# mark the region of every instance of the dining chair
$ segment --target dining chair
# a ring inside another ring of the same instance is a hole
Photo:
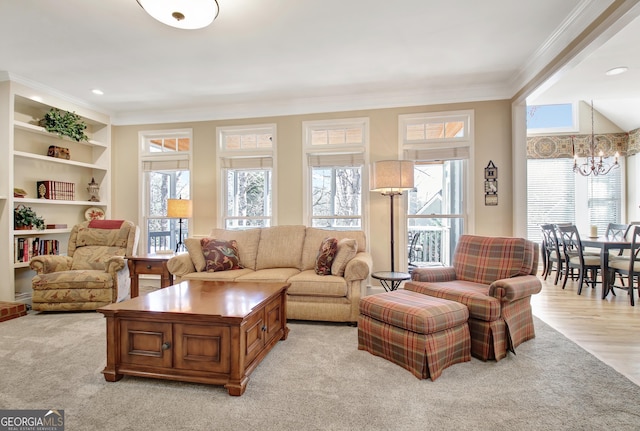
[[[556,226],[553,224],[542,224],[540,227],[543,235],[542,248],[543,259],[546,263],[544,264],[543,271],[544,281],[555,269],[556,273],[554,283],[554,285],[557,285],[560,275],[564,272],[565,264],[564,254],[560,250],[560,245],[556,231]]]
[[[563,289],[565,288],[570,270],[577,269],[578,271],[579,284],[577,294],[581,294],[583,285],[586,279],[587,286],[590,280],[592,288],[595,288],[598,273],[601,267],[601,261],[600,256],[585,254],[583,248],[579,233],[575,225],[569,226],[556,226],[561,238],[566,265],[566,271],[564,272]],[[590,278],[586,277],[590,274]]]
[[[626,239],[629,232],[631,226],[630,224],[608,223],[605,235],[608,239],[622,241]],[[627,262],[628,252],[624,254],[625,250],[619,249],[621,250],[609,250],[609,259],[610,261],[624,255],[623,259]],[[625,284],[624,277],[620,274],[618,274],[621,283],[624,289]],[[613,283],[616,279],[612,277],[611,282]]]
[[[634,307],[634,280],[637,280],[640,275],[640,226],[636,225],[633,225],[631,231],[631,246],[628,258],[627,259],[619,258],[614,260],[609,263],[610,276],[613,278],[616,274],[627,276],[629,283],[629,287],[611,286],[618,288],[627,290],[630,297],[630,305]]]

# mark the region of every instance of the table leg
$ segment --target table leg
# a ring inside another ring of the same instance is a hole
[[[610,283],[608,269],[608,260],[609,250],[604,246],[601,253],[601,268],[602,290],[602,299],[605,299],[611,289],[610,288]]]
[[[402,281],[398,281],[384,280],[381,279],[380,281],[385,291],[395,291],[400,285]]]
[[[161,284],[160,288],[165,288],[172,285],[173,283],[173,275],[168,271],[167,267],[166,262],[163,262],[162,267],[163,271],[162,271],[160,284]]]
[[[130,274],[130,297],[133,298],[137,297],[139,294],[139,284],[138,275],[135,269],[135,264],[129,259],[127,262]]]

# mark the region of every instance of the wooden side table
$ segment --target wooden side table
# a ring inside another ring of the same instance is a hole
[[[139,294],[139,275],[142,274],[161,275],[161,288],[167,287],[173,284],[173,277],[167,268],[167,261],[176,254],[149,254],[140,256],[127,257],[127,260],[130,273],[131,283],[131,298],[136,298]]]

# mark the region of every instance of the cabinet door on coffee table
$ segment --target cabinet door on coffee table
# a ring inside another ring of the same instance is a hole
[[[283,321],[282,298],[278,297],[273,300],[265,306],[266,333],[265,344],[267,344],[274,336],[278,335],[281,329],[284,328],[285,324]]]
[[[172,367],[172,325],[168,323],[136,321],[132,320],[122,320],[120,330],[120,359],[122,363],[162,367]]]
[[[174,324],[175,356],[174,368],[212,372],[215,373],[230,373],[230,360],[231,356],[230,351],[231,345],[230,328],[226,326],[219,326],[184,324]]]

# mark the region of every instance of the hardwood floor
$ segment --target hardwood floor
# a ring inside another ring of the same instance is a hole
[[[542,293],[532,296],[532,307],[534,315],[551,326],[638,385],[640,385],[640,305],[630,306],[627,291],[616,289],[617,297],[609,294],[605,300],[601,299],[601,288],[598,284],[595,289],[584,287],[581,295],[577,295],[577,282],[569,280],[564,291],[560,282],[556,287],[553,283],[553,278],[549,277],[543,284]]]

